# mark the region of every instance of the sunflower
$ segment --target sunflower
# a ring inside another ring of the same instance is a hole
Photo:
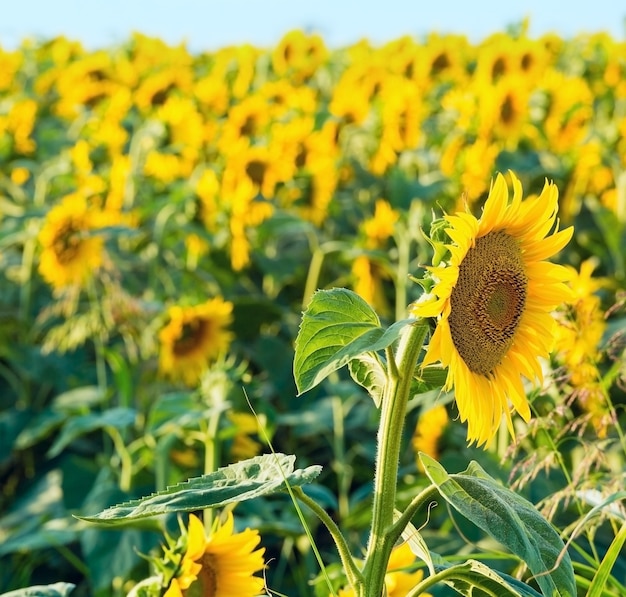
[[[233,336],[226,328],[231,322],[233,305],[218,296],[196,306],[186,307],[175,305],[168,309],[169,322],[160,332],[159,337],[161,345],[159,367],[161,374],[174,380],[181,380],[191,386],[196,384],[212,360],[228,349]]]
[[[181,597],[185,595],[201,595],[205,597],[253,597],[263,593],[264,579],[253,575],[264,568],[264,548],[255,549],[260,541],[258,531],[247,529],[240,533],[234,533],[234,518],[230,512],[222,525],[217,520],[210,535],[206,537],[202,523],[195,515],[191,514],[189,518],[187,549],[180,565],[178,575],[171,582],[163,597]]]
[[[56,289],[71,285],[84,285],[92,273],[103,264],[104,241],[103,237],[92,233],[103,225],[101,212],[90,206],[84,196],[77,194],[70,194],[65,197],[60,204],[49,210],[38,236],[42,249],[39,267],[39,272],[46,281]]]
[[[566,375],[573,392],[583,410],[589,413],[591,423],[600,438],[606,437],[610,415],[607,408],[607,401],[601,381],[602,377],[599,367],[602,357],[601,343],[607,327],[600,299],[596,292],[607,285],[607,279],[593,277],[592,273],[597,264],[594,258],[583,261],[578,272],[572,268],[572,276],[570,283],[574,296],[571,305],[567,305],[567,310],[558,314],[555,347],[557,361],[565,367]]]
[[[437,318],[437,323],[422,365],[440,361],[448,370],[444,391],[454,387],[461,421],[468,421],[468,441],[484,445],[494,437],[504,414],[509,430],[513,434],[509,401],[526,422],[530,417],[530,410],[521,377],[542,381],[542,371],[538,358],[549,355],[554,337],[554,321],[550,312],[572,294],[564,283],[571,275],[565,267],[544,261],[564,247],[572,237],[573,227],[558,231],[556,216],[558,205],[558,190],[554,184],[546,182],[540,195],[522,201],[522,185],[512,172],[513,198],[509,203],[509,191],[503,175],[498,174],[491,188],[479,220],[466,211],[443,217],[448,225],[446,232],[453,242],[447,246],[450,255],[448,263],[428,268],[435,281],[432,291],[411,307],[415,316]]]
[[[438,459],[439,455],[439,444],[449,420],[447,410],[444,405],[438,404],[420,415],[411,442],[416,454],[422,452],[430,456],[434,459]]]

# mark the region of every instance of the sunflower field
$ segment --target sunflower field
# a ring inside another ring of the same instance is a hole
[[[240,45],[199,53],[136,33],[120,46],[91,50],[65,38],[31,41],[0,54],[0,594],[19,596],[188,597],[402,597],[459,595],[509,597],[623,597],[626,593],[626,43],[601,32],[564,39],[555,34],[532,38],[524,22],[475,43],[463,35],[437,34],[331,49],[318,34],[290,31],[271,48]]]

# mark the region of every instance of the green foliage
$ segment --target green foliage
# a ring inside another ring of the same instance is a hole
[[[75,587],[75,585],[70,583],[56,583],[52,585],[42,586],[33,586],[23,589],[21,589],[2,594],[2,597],[67,597]]]
[[[458,593],[467,597],[491,597],[495,595],[499,597],[540,597],[540,594],[530,587],[517,579],[496,572],[478,560],[469,560],[465,563],[444,567],[437,567],[437,572],[442,578],[444,583],[452,588]]]
[[[379,318],[373,309],[357,294],[347,289],[318,290],[314,295],[303,316],[296,342],[294,362],[294,375],[300,395],[316,386],[333,372],[365,353],[374,353],[387,347],[397,340],[402,330],[411,320],[405,320],[396,322],[386,329],[380,326]],[[361,360],[357,376],[365,383],[375,385],[378,362]]]
[[[463,473],[449,475],[441,465],[426,455],[420,453],[420,460],[427,474],[442,495],[458,512],[508,548],[528,566],[545,596],[576,597],[576,585],[570,558],[559,535],[533,505],[517,494],[497,483],[476,462],[472,462]]]
[[[626,197],[622,45],[601,34],[565,40],[554,36],[533,40],[521,25],[512,34],[472,43],[460,36],[431,36],[327,51],[304,33],[267,49],[240,47],[195,53],[138,34],[117,47],[92,52],[65,38],[24,44],[13,53],[0,48],[0,591],[15,595],[68,595],[88,597],[159,594],[152,567],[166,537],[182,537],[176,514],[204,508],[234,509],[237,528],[259,528],[266,553],[268,586],[277,594],[326,597],[332,592],[311,547],[316,544],[334,592],[347,584],[346,569],[325,525],[306,510],[300,519],[286,489],[307,484],[306,493],[340,528],[347,549],[359,559],[366,553],[376,491],[373,481],[386,396],[401,384],[409,406],[396,429],[398,471],[392,510],[412,514],[400,535],[426,566],[421,586],[436,596],[538,595],[532,587],[574,595],[571,560],[579,597],[622,597],[626,592],[624,485],[626,378],[624,295],[626,275]],[[573,365],[556,354],[544,363],[544,385],[530,396],[533,416],[529,424],[516,420],[516,443],[503,434],[486,452],[467,446],[451,393],[440,392],[448,372],[435,364],[421,368],[421,349],[411,371],[395,371],[401,337],[413,330],[406,309],[433,280],[421,280],[423,265],[447,258],[446,220],[440,218],[466,201],[477,215],[495,171],[517,171],[527,192],[538,193],[547,177],[560,188],[560,221],[575,226],[574,238],[558,260],[577,269],[591,256],[597,264],[590,285],[578,289],[582,301],[597,297],[596,320],[578,316],[574,308],[561,312],[566,328],[577,332],[572,352],[590,359]],[[219,296],[233,305],[232,344],[191,384],[165,376],[160,368],[168,307],[194,305]],[[71,193],[85,198],[91,212],[106,211],[106,222],[73,238],[62,229],[56,247],[101,238],[104,258],[86,282],[54,289],[41,272],[43,244],[39,236],[53,210]],[[445,407],[449,422],[421,426],[435,461],[417,460],[413,441],[431,406]],[[429,506],[434,486],[461,517]],[[377,206],[384,198],[396,218],[385,221]],[[590,369],[593,375],[580,385],[575,379]]]
[[[153,516],[184,511],[188,512],[219,507],[256,498],[286,490],[287,486],[295,487],[312,481],[321,472],[321,467],[313,466],[302,469],[294,469],[295,457],[281,454],[272,454],[252,458],[221,468],[216,471],[174,486],[164,491],[139,499],[113,506],[93,516],[78,516],[85,521],[110,526],[127,524],[136,520]]]

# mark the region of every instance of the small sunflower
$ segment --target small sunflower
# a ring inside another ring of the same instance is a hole
[[[239,533],[234,533],[234,522],[233,517],[230,512],[222,525],[217,521],[210,536],[206,537],[202,522],[192,513],[189,518],[187,548],[180,565],[178,574],[171,582],[163,597],[183,597],[183,595],[201,595],[205,597],[254,597],[263,593],[264,580],[253,575],[264,568],[264,548],[256,549],[260,541],[258,531],[247,529]]]
[[[446,407],[443,405],[439,404],[420,415],[411,442],[416,454],[422,452],[430,456],[434,459],[438,459],[439,455],[439,444],[449,420]]]
[[[550,312],[572,294],[563,282],[571,276],[565,267],[544,261],[564,247],[572,237],[573,227],[559,231],[556,217],[558,206],[558,190],[554,184],[546,182],[540,195],[522,201],[522,185],[512,172],[513,197],[510,203],[507,184],[501,173],[496,177],[479,219],[464,211],[444,218],[448,225],[446,232],[452,241],[447,247],[450,253],[449,262],[428,269],[435,280],[431,293],[412,306],[412,314],[422,317],[436,317],[438,321],[422,365],[439,361],[449,369],[444,390],[454,388],[461,421],[468,421],[468,440],[482,446],[494,437],[504,414],[509,430],[513,435],[510,402],[526,422],[530,417],[530,410],[521,377],[542,381],[542,371],[538,358],[548,356],[554,340],[554,320]]]
[[[38,236],[42,251],[39,266],[39,271],[44,279],[56,289],[72,285],[83,285],[89,278],[103,263],[104,243],[103,237],[92,232],[103,225],[101,212],[93,208],[82,195],[72,194],[65,197],[61,203],[50,210],[47,215]]]
[[[225,301],[220,297],[215,297],[200,305],[188,307],[174,305],[168,310],[169,322],[160,332],[159,336],[161,347],[159,365],[160,372],[165,376],[175,380],[181,380],[190,385],[195,385],[210,362],[228,349],[233,336],[226,328],[232,321],[232,303]]]

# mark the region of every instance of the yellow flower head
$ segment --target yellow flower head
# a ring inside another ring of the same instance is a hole
[[[191,386],[197,383],[210,362],[228,349],[234,335],[225,328],[231,323],[233,305],[218,296],[200,305],[191,307],[173,306],[168,310],[169,322],[160,332],[159,336],[161,347],[160,352],[159,369],[162,375],[177,380],[181,380]]]
[[[201,595],[205,597],[254,597],[263,593],[264,579],[253,575],[264,568],[264,548],[255,549],[260,541],[258,531],[247,529],[240,533],[234,533],[234,518],[230,512],[222,525],[217,520],[210,535],[206,538],[202,522],[195,515],[190,514],[189,521],[186,552],[181,562],[178,574],[171,582],[163,597],[181,597],[185,595]]]
[[[412,440],[412,444],[416,454],[422,452],[437,460],[439,454],[439,441],[449,421],[446,406],[439,404],[420,415]]]
[[[102,236],[94,235],[93,230],[103,226],[101,211],[93,208],[82,195],[72,194],[65,197],[61,203],[50,210],[47,215],[38,237],[42,250],[39,266],[39,270],[43,278],[56,289],[71,285],[82,285],[89,279],[90,275],[102,265],[104,248]]]
[[[554,321],[550,312],[562,302],[570,298],[571,292],[564,283],[571,275],[565,267],[544,261],[564,247],[571,239],[573,228],[557,231],[558,190],[554,184],[546,182],[540,195],[522,201],[522,185],[512,172],[513,198],[509,202],[509,191],[503,175],[497,174],[479,220],[467,211],[445,216],[447,235],[451,238],[449,262],[428,268],[436,282],[431,293],[411,307],[417,317],[437,317],[437,324],[422,365],[439,361],[449,369],[444,390],[454,389],[461,420],[468,421],[468,441],[483,445],[494,437],[504,414],[509,430],[513,434],[510,403],[526,421],[530,418],[530,411],[521,377],[542,381],[542,372],[538,358],[548,356],[554,340]]]
[[[574,297],[567,310],[560,312],[557,321],[555,349],[557,359],[565,368],[569,382],[583,409],[590,414],[590,421],[600,437],[605,437],[607,432],[607,424],[610,420],[607,409],[607,402],[601,382],[601,375],[598,366],[602,358],[601,342],[607,326],[600,298],[595,292],[601,288],[607,286],[607,279],[592,277],[593,272],[598,261],[592,258],[581,263],[579,272],[571,268],[572,275],[570,284]]]
[[[398,212],[392,208],[388,201],[382,199],[378,199],[375,205],[375,212],[374,216],[363,223],[363,229],[366,235],[368,244],[372,248],[376,248],[382,246],[387,239],[393,235],[395,225],[399,217]]]
[[[242,412],[228,412],[227,417],[235,429],[235,433],[230,451],[233,461],[239,461],[256,456],[261,452],[262,444],[254,438],[259,434],[259,422],[256,416],[250,413]]]
[[[353,290],[358,294],[377,311],[382,314],[388,313],[389,309],[389,305],[385,295],[383,278],[389,278],[383,267],[366,255],[360,255],[354,259],[352,266],[352,274],[354,278]]]

